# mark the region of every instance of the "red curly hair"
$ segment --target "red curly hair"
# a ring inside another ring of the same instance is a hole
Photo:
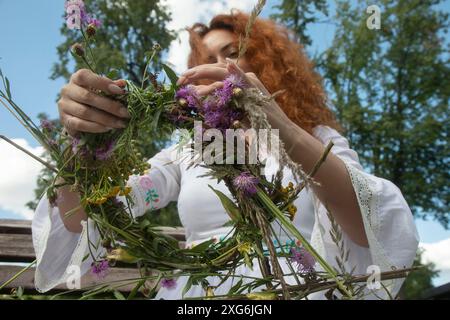
[[[285,91],[276,97],[276,101],[291,120],[310,133],[316,125],[326,125],[341,131],[341,126],[337,123],[333,114],[327,105],[327,98],[322,85],[322,79],[313,69],[313,64],[306,56],[302,46],[291,39],[291,33],[285,28],[270,20],[258,19],[253,24],[245,55],[247,63],[269,92],[274,93],[280,90]],[[193,27],[189,28],[191,52],[188,59],[188,68],[212,62],[208,60],[208,55],[202,41],[203,37],[211,30],[220,29],[227,30],[236,35],[236,39],[245,34],[245,29],[249,16],[238,11],[233,11],[229,15],[224,14],[215,16],[208,26],[197,22]]]

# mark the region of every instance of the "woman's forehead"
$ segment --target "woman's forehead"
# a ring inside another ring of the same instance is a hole
[[[203,38],[203,43],[210,52],[214,53],[218,53],[230,44],[235,42],[236,37],[231,31],[220,29],[212,30],[207,33]]]

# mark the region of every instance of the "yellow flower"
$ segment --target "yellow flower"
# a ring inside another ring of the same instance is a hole
[[[114,186],[116,187],[113,187],[110,191],[108,195],[108,197],[113,197],[117,196],[117,195],[120,191],[120,187],[118,186]]]
[[[290,217],[290,220],[293,221],[295,217],[297,211],[297,207],[295,205],[291,204],[290,204],[287,209]]]
[[[107,198],[105,197],[100,197],[96,198],[88,198],[87,201],[88,203],[93,204],[100,205],[106,202],[107,200]]]
[[[129,194],[132,190],[132,188],[130,187],[124,187],[126,188],[122,191],[121,191],[119,195],[121,196],[125,196]]]
[[[251,243],[247,242],[243,243],[238,246],[238,251],[241,253],[245,253],[249,254],[253,253],[253,249],[254,250]]]

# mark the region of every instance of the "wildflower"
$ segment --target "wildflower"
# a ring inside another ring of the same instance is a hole
[[[165,288],[170,290],[175,288],[176,286],[176,280],[172,278],[165,278],[161,280],[161,287]]]
[[[291,255],[290,260],[298,264],[298,271],[302,273],[310,273],[314,271],[315,260],[313,256],[305,249],[302,247],[292,247],[290,251],[291,251]]]
[[[54,124],[51,121],[44,119],[40,121],[40,125],[42,129],[49,131],[51,131],[55,128]]]
[[[199,98],[194,88],[194,86],[190,85],[181,88],[177,91],[175,97],[177,100],[180,106],[185,107],[193,108],[194,109],[198,108],[199,104]]]
[[[295,217],[297,211],[297,207],[294,205],[293,204],[289,204],[287,208],[288,213],[290,217],[290,220],[293,221]]]
[[[233,89],[232,92],[232,96],[236,98],[238,98],[242,96],[243,94],[243,90],[240,88],[237,87]]]
[[[91,273],[94,274],[97,278],[102,279],[107,275],[109,268],[109,264],[107,260],[101,260],[103,261],[95,262],[93,263],[91,267]]]
[[[88,26],[88,27],[90,26],[96,29],[97,29],[102,26],[102,21],[96,18],[95,18],[88,16],[87,20]]]
[[[93,24],[89,24],[86,30],[86,34],[90,37],[96,36],[95,35],[97,30],[96,29],[95,25]]]
[[[117,195],[120,191],[120,187],[118,186],[114,186],[116,187],[113,187],[110,191],[108,195],[108,197],[113,197],[117,196]]]
[[[125,187],[125,189],[118,194],[121,196],[126,196],[131,193],[132,189],[131,187]]]
[[[224,81],[224,85],[230,85],[236,88],[240,88],[242,89],[247,87],[247,86],[244,80],[241,76],[234,74],[229,75]]]
[[[114,149],[115,145],[115,141],[112,140],[108,142],[103,146],[101,147],[96,149],[95,154],[96,159],[102,161],[108,160],[113,154]]]
[[[84,57],[85,53],[85,51],[83,45],[79,43],[74,43],[76,44],[72,45],[71,50],[73,54],[79,57]]]
[[[257,184],[259,183],[259,179],[248,172],[242,172],[240,175],[234,178],[233,183],[234,187],[239,191],[244,193],[246,195],[251,196],[257,193]]]
[[[247,242],[240,244],[237,250],[243,254],[244,253],[248,254],[252,254],[254,250],[251,243]]]

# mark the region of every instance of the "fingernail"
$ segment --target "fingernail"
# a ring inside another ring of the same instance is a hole
[[[120,116],[129,118],[131,117],[127,109],[126,108],[122,108],[119,110],[119,114]]]
[[[120,120],[119,119],[116,123],[116,126],[120,128],[126,128],[126,126],[125,122],[124,122]]]
[[[118,86],[114,84],[110,84],[108,87],[109,92],[112,94],[117,94],[117,95],[125,93],[124,92],[124,90]]]

